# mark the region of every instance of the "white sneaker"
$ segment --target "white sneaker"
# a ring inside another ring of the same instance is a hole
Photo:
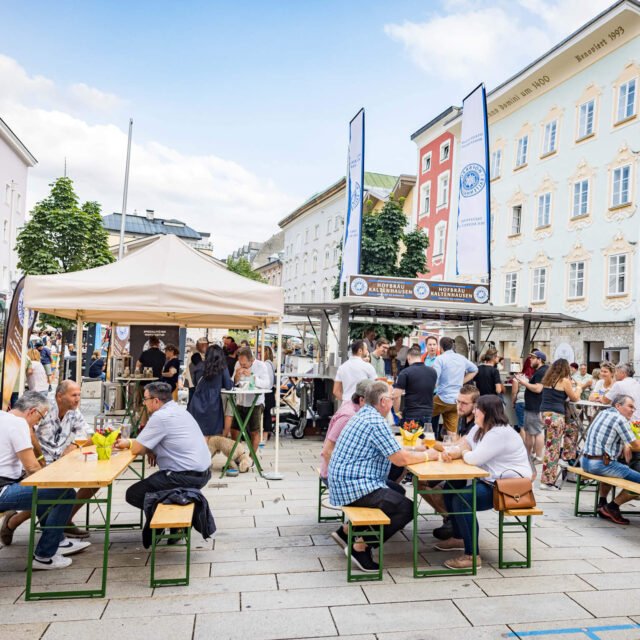
[[[72,555],[86,548],[92,544],[87,540],[73,539],[63,538],[58,547],[58,554],[64,556]]]
[[[558,461],[558,466],[563,469],[567,469],[569,465],[569,463],[565,460],[562,459]]]
[[[59,554],[57,554],[50,558],[41,558],[34,555],[32,562],[32,570],[50,570],[66,568],[72,564],[72,560]]]
[[[540,490],[545,491],[550,491],[561,490],[560,487],[559,487],[554,484],[550,484],[552,485],[541,483],[539,487]]]

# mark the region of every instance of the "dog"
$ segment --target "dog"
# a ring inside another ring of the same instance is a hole
[[[241,473],[247,472],[254,464],[247,448],[241,443],[239,443],[234,453],[234,458],[231,463],[229,468],[237,469]],[[213,469],[213,457],[218,453],[222,453],[227,458],[234,444],[234,440],[223,436],[212,436],[208,442],[208,447],[211,454]]]

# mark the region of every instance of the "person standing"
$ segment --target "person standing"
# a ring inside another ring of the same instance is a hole
[[[180,368],[179,351],[175,345],[171,344],[167,344],[165,348],[165,356],[166,360],[162,370],[161,376],[162,380],[170,385],[174,399],[177,400],[177,394],[176,389],[179,377]]]
[[[345,362],[341,364],[337,371],[333,387],[333,394],[337,399],[341,403],[349,401],[355,390],[357,383],[366,378],[371,380],[375,380],[377,376],[375,369],[370,363],[365,362],[364,358],[368,353],[366,344],[364,340],[355,340],[351,346],[351,357]]]
[[[151,336],[148,340],[149,349],[143,351],[139,358],[136,366],[136,370],[139,371],[144,368],[151,368],[154,378],[161,379],[163,370],[166,360],[165,354],[160,349],[160,339],[156,336]]]
[[[30,391],[42,392],[46,393],[49,388],[48,377],[45,369],[40,360],[41,355],[38,349],[35,348],[28,351],[28,356],[31,362],[31,366],[28,370],[27,380],[27,384]]]
[[[188,412],[194,417],[207,441],[213,436],[223,433],[223,420],[224,416],[221,389],[232,389],[233,383],[229,375],[224,354],[221,347],[213,344],[207,351],[203,365],[203,373],[199,380],[191,401],[188,406]]]
[[[225,354],[230,375],[233,376],[234,369],[237,361],[237,352],[239,348],[235,340],[232,336],[227,335],[223,337],[223,350]]]
[[[478,373],[474,379],[474,383],[479,390],[480,396],[487,395],[501,395],[503,391],[499,370],[495,366],[498,359],[497,351],[490,349],[485,352],[482,358],[481,363],[478,367]]]
[[[40,355],[40,361],[45,370],[47,377],[48,387],[48,391],[51,391],[52,371],[52,356],[50,348],[42,341],[36,341],[35,348],[39,351]]]
[[[433,416],[443,415],[445,429],[449,432],[454,434],[457,430],[458,417],[456,401],[460,388],[476,376],[478,369],[476,365],[463,356],[458,354],[453,351],[454,342],[452,338],[444,336],[440,341],[441,355],[436,358],[433,367],[437,375],[437,387],[433,405]]]
[[[389,347],[389,341],[385,338],[379,338],[375,344],[375,349],[370,354],[371,358],[371,362],[376,372],[377,377],[383,378],[386,377],[385,368],[385,359],[387,355]]]
[[[197,340],[194,353],[191,355],[188,368],[190,381],[189,392],[189,401],[190,403],[199,381],[203,374],[205,357],[209,346],[208,340],[206,337],[202,337]]]
[[[399,364],[399,369],[405,368],[406,364],[407,355],[409,347],[403,344],[403,339],[404,339],[402,334],[394,334],[394,345],[396,349],[396,357]]]
[[[572,375],[572,378],[575,382],[580,392],[580,400],[588,400],[589,395],[593,384],[593,379],[592,375],[588,373],[587,366],[584,362],[579,365],[578,371]]]
[[[422,425],[430,425],[433,411],[433,404],[434,392],[437,380],[437,375],[433,367],[425,367],[422,362],[419,346],[412,346],[407,353],[407,360],[408,366],[399,373],[397,380],[393,387],[394,410],[399,413],[401,398],[404,394],[404,409],[402,413],[402,419],[401,426],[405,423],[413,420]]]
[[[424,362],[425,366],[433,366],[438,355],[438,339],[434,336],[428,336],[426,340],[425,347],[425,353]]]
[[[376,347],[377,333],[375,327],[370,326],[365,329],[363,333],[363,339],[367,347],[367,351],[370,355],[374,351]]]
[[[272,419],[272,410],[275,406],[275,384],[276,376],[273,349],[269,346],[263,346],[263,358],[269,375],[270,383],[268,388],[271,389],[271,393],[265,393],[265,402],[263,416],[263,432],[267,434],[265,438],[269,439],[274,430]]]
[[[89,370],[89,378],[102,380],[105,381],[106,377],[104,370],[106,365],[101,353],[99,350],[95,350],[92,355],[91,364]]]

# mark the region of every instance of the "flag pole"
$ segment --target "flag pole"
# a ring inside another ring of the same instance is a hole
[[[128,140],[126,162],[124,186],[122,210],[121,215],[121,219],[120,236],[118,257],[119,261],[123,258],[124,250],[125,226],[128,190],[131,145],[133,120],[131,117],[129,123]]]

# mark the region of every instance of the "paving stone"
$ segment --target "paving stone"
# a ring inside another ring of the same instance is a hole
[[[592,564],[585,560],[538,560],[534,554],[532,568],[519,568],[499,569],[497,563],[493,566],[498,572],[506,577],[522,577],[545,576],[598,573],[601,571]]]
[[[49,585],[61,585],[72,584],[80,582],[86,582],[94,571],[92,568],[82,568],[78,569],[72,568],[68,568],[63,571],[39,572],[33,574],[33,585],[39,587]],[[23,566],[23,570],[16,572],[0,572],[0,587],[13,586],[26,586],[26,573]]]
[[[385,603],[438,600],[474,597],[483,597],[483,592],[469,579],[450,578],[444,579],[432,579],[416,580],[410,589],[404,584],[395,584],[391,583],[383,584],[369,584],[363,583],[363,590],[370,604]]]
[[[177,616],[188,614],[208,613],[212,611],[227,612],[240,610],[240,595],[236,593],[220,593],[214,594],[171,596],[156,596],[142,601],[138,600],[111,600],[108,605],[103,615],[103,619],[110,618],[133,618],[137,616],[150,617],[170,615]],[[157,592],[163,593],[163,588],[158,588]],[[268,594],[270,592],[260,592]]]
[[[23,592],[24,592],[26,584],[25,580],[25,585],[21,586],[16,586],[0,587],[0,604],[10,604],[16,601]]]
[[[605,559],[588,557],[589,563],[593,565],[601,571],[605,573],[639,572],[640,572],[640,559],[634,558],[627,559],[617,558]]]
[[[39,640],[42,636],[47,627],[47,623],[27,623],[23,624],[2,624],[2,636],[3,640]]]
[[[313,607],[323,607],[360,604],[368,604],[367,599],[361,589],[354,589],[345,586],[328,589],[300,589],[245,593],[242,594],[242,610],[262,610],[291,609]]]
[[[504,577],[493,579],[475,579],[475,584],[489,596],[540,594],[574,591],[590,591],[594,588],[575,575],[556,575],[550,580],[547,576],[537,577],[532,576],[520,577]]]
[[[395,583],[415,583],[417,579],[413,577],[413,567],[404,567],[402,568],[391,568],[388,570]],[[478,569],[476,578],[498,578],[502,575],[497,572],[494,568],[487,564],[483,564],[483,566]],[[441,579],[435,577],[424,577],[417,580],[428,580]],[[458,579],[458,576],[445,576],[444,579]],[[441,561],[432,568],[442,568]],[[425,562],[420,568],[430,568]],[[472,580],[475,576],[465,576],[467,578]]]
[[[456,603],[458,607],[473,626],[477,626],[493,624],[509,624],[513,623],[561,620],[587,617],[587,612],[575,602],[565,594],[556,594],[551,598],[544,594],[533,594],[526,597],[518,595],[471,599],[463,599]]]
[[[213,564],[212,572],[215,577],[239,575],[237,576],[247,575],[274,574],[279,571],[289,573],[322,571],[323,569],[318,559],[313,557],[297,557],[286,560],[270,560],[246,562],[232,562]]]
[[[603,547],[593,546],[586,547],[582,546],[578,543],[574,546],[548,548],[544,549],[540,548],[535,551],[535,556],[536,560],[552,560],[581,559],[586,559],[590,561],[597,558],[620,558],[615,553]]]
[[[245,540],[245,547],[249,547],[259,549],[263,548],[276,547],[303,546],[310,546],[313,544],[310,536],[288,536],[286,537],[275,537],[248,539]],[[239,546],[238,539],[231,537],[229,539],[221,540],[215,540],[214,550],[227,550],[232,551]],[[332,539],[330,544],[336,544]]]
[[[3,624],[13,624],[27,622],[49,622],[65,620],[88,620],[100,618],[107,604],[106,600],[87,599],[82,602],[82,606],[79,606],[77,601],[69,600],[22,602],[14,604],[0,604],[0,618]]]
[[[307,638],[336,635],[336,628],[328,608],[307,608],[305,609],[292,609],[284,616],[281,610],[271,611],[243,611],[239,613],[222,613],[202,614],[197,616],[193,640],[238,640],[238,630],[242,630],[242,637],[249,638],[253,640],[275,640],[294,637]]]
[[[251,548],[247,549],[239,548],[230,553],[230,552],[222,550],[194,550],[192,547],[191,554],[191,564],[210,563],[239,562],[248,562],[255,561],[256,557],[256,550]],[[177,564],[185,565],[185,551],[160,550],[156,554],[156,565]]]
[[[347,583],[346,570],[341,571],[328,571],[309,573],[277,573],[278,584],[280,589],[292,589],[323,588],[340,587],[349,585],[349,587],[359,588],[358,583]],[[391,578],[385,570],[385,581]]]
[[[137,568],[121,567],[117,567],[113,568],[108,571],[108,582],[134,581],[137,582],[149,578],[150,567],[146,566]],[[191,565],[191,577],[208,577],[210,574],[210,564],[205,563]],[[156,576],[159,578],[167,578],[176,576],[176,565],[160,565],[156,567]],[[101,571],[96,571],[95,575],[100,576]]]
[[[633,620],[625,617],[617,617],[613,618],[585,618],[569,620],[550,621],[509,625],[513,632],[535,632],[535,640],[588,640],[583,630],[579,634],[571,633],[558,633],[559,630],[568,629],[596,629],[600,627],[619,626],[628,626],[633,624]],[[595,636],[600,640],[636,640],[639,636],[637,630],[617,630],[609,632],[597,631]],[[550,634],[541,634],[546,630]]]
[[[76,640],[80,638],[87,640],[123,640],[123,638],[139,638],[143,629],[144,637],[153,638],[153,640],[191,640],[193,632],[194,620],[194,615],[181,615],[169,618],[162,616],[148,618],[134,617],[127,619],[108,619],[77,622],[64,622],[51,624],[44,635],[42,640]]]
[[[619,573],[600,573],[589,575],[584,575],[583,579],[598,590],[624,589],[625,588],[631,589],[636,588],[640,588],[640,572],[623,572]]]
[[[319,558],[332,557],[344,552],[335,543],[333,547],[328,545],[305,547],[277,548],[273,548],[259,549],[255,550],[258,560],[284,560],[295,557],[315,557]]]
[[[469,623],[451,601],[444,600],[433,602],[425,602],[418,606],[401,608],[396,604],[381,604],[357,606],[333,607],[331,611],[340,635],[352,633],[419,631],[427,628],[432,629],[462,627],[469,628]]]
[[[346,571],[347,564],[347,560],[343,550],[336,546],[333,547],[334,551],[332,555],[320,557],[320,561],[325,571],[338,570],[342,570]],[[413,567],[411,554],[390,554],[384,553],[384,567],[389,568]],[[377,559],[377,555],[374,552],[374,559]],[[322,547],[313,547],[316,549]]]
[[[496,625],[473,628],[468,627],[448,629],[444,632],[440,629],[430,629],[428,623],[425,619],[425,628],[419,631],[383,633],[376,634],[377,640],[499,640],[509,637],[510,629],[505,625]],[[344,638],[351,638],[349,635]]]
[[[602,593],[597,591],[589,592],[570,592],[567,594],[596,617],[640,615],[640,589],[630,589],[612,589]]]
[[[162,587],[160,594],[168,596],[172,595],[181,596],[189,594],[232,593],[257,591],[274,590],[278,589],[278,584],[274,575],[245,575],[241,576],[234,576],[215,578],[194,578],[190,579],[190,584],[186,586],[168,586]],[[306,575],[304,574],[290,574],[293,575]]]

